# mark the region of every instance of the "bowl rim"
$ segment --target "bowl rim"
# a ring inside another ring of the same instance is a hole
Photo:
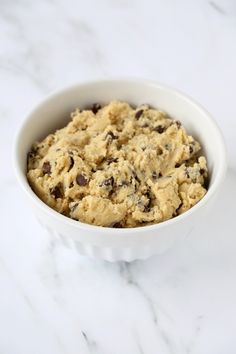
[[[16,177],[23,190],[30,198],[32,202],[50,217],[79,230],[108,234],[114,233],[122,237],[122,235],[141,233],[155,230],[157,231],[179,222],[183,221],[202,207],[208,203],[212,196],[216,193],[218,188],[222,183],[225,177],[227,167],[226,148],[222,133],[214,119],[208,111],[204,108],[198,102],[188,95],[179,90],[164,84],[152,80],[132,77],[112,77],[105,79],[89,80],[83,81],[69,85],[61,89],[52,92],[44,98],[31,110],[27,113],[25,119],[16,133],[13,149],[13,163]],[[79,88],[82,89],[87,86],[109,84],[121,83],[133,83],[146,86],[152,86],[169,93],[175,94],[178,97],[192,105],[202,113],[215,131],[217,137],[217,141],[219,145],[219,154],[217,157],[219,165],[219,169],[212,184],[203,198],[191,208],[182,214],[168,220],[156,224],[127,228],[115,228],[99,226],[85,223],[75,220],[61,214],[50,207],[39,198],[30,187],[24,172],[20,167],[19,147],[22,143],[21,140],[21,136],[30,121],[36,112],[47,104],[53,99],[57,97]]]

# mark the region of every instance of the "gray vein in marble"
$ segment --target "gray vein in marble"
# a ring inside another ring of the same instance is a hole
[[[168,335],[167,334],[160,326],[153,301],[150,297],[146,292],[134,278],[131,272],[131,270],[132,264],[131,264],[127,262],[121,262],[120,261],[119,266],[120,275],[126,280],[127,284],[132,286],[136,288],[146,301],[148,305],[153,322],[157,328],[162,338],[162,339],[170,353],[175,353],[174,351],[174,347]]]
[[[55,332],[54,333],[54,337],[55,335],[56,342],[58,346],[59,349],[60,347],[60,352],[64,354],[65,352],[66,354],[66,350],[62,341],[61,340],[60,336]]]
[[[50,257],[52,266],[52,272],[53,278],[55,282],[55,285],[59,286],[61,285],[61,281],[57,266],[56,257],[57,240],[55,240],[51,238],[49,242],[48,251],[48,256]]]
[[[137,342],[138,349],[140,354],[145,354],[139,342]]]
[[[37,73],[32,72],[27,68],[20,65],[13,60],[8,58],[6,61],[1,59],[0,60],[0,69],[4,72],[8,71],[7,72],[13,76],[18,75],[26,79],[36,86],[38,88],[44,93],[47,93],[52,88],[45,82],[46,81],[35,74]]]
[[[22,23],[18,20],[18,17],[14,15],[14,11],[12,14],[12,8],[10,12],[9,10],[10,9],[1,2],[0,5],[0,16],[2,24],[4,22],[14,29],[15,29],[15,33],[14,34],[16,38],[13,37],[12,39],[17,39],[17,40],[21,39],[22,41],[25,39],[23,33],[23,27]],[[11,35],[8,33],[9,38],[11,38]]]
[[[34,313],[35,311],[35,309],[29,297],[25,292],[21,285],[20,285],[18,280],[16,279],[15,275],[11,272],[2,258],[0,258],[0,265],[2,268],[8,275],[11,280],[13,280],[16,286],[19,291],[20,296],[21,295],[25,302],[28,308]]]
[[[152,301],[148,295],[146,293],[143,288],[141,288],[139,284],[137,282],[133,277],[130,269],[131,265],[127,262],[120,262],[119,264],[119,268],[120,274],[126,281],[128,285],[131,285],[137,289],[144,297],[147,302],[152,318],[154,323],[157,324],[157,316],[155,310],[154,305]]]
[[[226,15],[226,14],[225,10],[216,3],[213,1],[209,1],[209,5],[217,12],[222,15]]]
[[[87,64],[91,66],[91,68],[96,68],[101,74],[106,75],[106,67],[105,58],[103,52],[100,47],[99,43],[99,39],[97,34],[89,24],[79,19],[68,18],[68,23],[71,28],[71,33],[74,38],[76,42],[80,40],[82,50],[77,53],[84,59]]]
[[[0,17],[1,21],[7,25],[5,32],[5,36],[7,36],[9,44],[17,42],[22,44],[20,47],[14,45],[14,53],[8,57],[8,52],[0,58],[0,69],[14,75],[16,74],[27,79],[45,93],[52,89],[48,83],[50,76],[50,71],[48,65],[44,63],[45,54],[47,54],[47,50],[46,43],[33,41],[29,35],[30,31],[29,30],[21,17],[14,14],[14,8],[1,6]]]
[[[58,242],[58,240],[53,238],[53,236],[51,237],[50,238],[48,233],[49,241],[45,253],[45,257],[43,262],[44,268],[39,272],[40,276],[40,277],[43,282],[44,283],[47,278],[50,277],[50,282],[52,278],[54,284],[57,288],[61,286],[61,280],[57,265],[56,258],[56,254]],[[53,299],[56,303],[57,301],[57,297],[55,296],[54,295]]]
[[[138,353],[141,354],[145,354],[144,350],[141,345],[139,335],[136,333],[134,333],[134,336],[135,342],[137,345]]]
[[[206,316],[200,315],[198,316],[197,316],[195,321],[196,321],[195,327],[194,334],[191,341],[188,345],[186,349],[186,354],[191,354],[193,353],[195,348],[200,334],[202,330],[202,323],[205,317]]]
[[[88,336],[84,331],[81,331],[83,337],[87,346],[88,350],[90,354],[95,353],[93,352],[97,350],[97,343],[89,337]]]
[[[158,303],[158,308],[159,312],[161,312],[169,321],[173,321],[173,319],[171,315],[159,304]],[[122,276],[122,270],[123,264],[128,265],[126,266],[132,268],[134,265],[139,263],[139,261],[135,261],[132,263],[121,262],[119,263],[120,265],[120,272]],[[150,301],[153,301],[150,298],[149,296]],[[131,272],[130,275],[131,277]],[[128,281],[127,283],[129,283]]]

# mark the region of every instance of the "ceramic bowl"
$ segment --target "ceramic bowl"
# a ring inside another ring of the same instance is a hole
[[[208,112],[190,98],[176,90],[157,83],[144,80],[132,79],[112,79],[81,83],[67,88],[61,91],[52,94],[37,106],[26,118],[16,137],[14,153],[14,162],[17,177],[39,221],[53,236],[62,238],[66,243],[73,244],[80,253],[97,258],[110,261],[132,261],[138,259],[144,259],[154,254],[160,254],[164,252],[175,243],[187,235],[192,229],[200,224],[215,201],[225,176],[226,168],[226,156],[225,147],[221,133],[216,124]],[[52,209],[39,199],[29,186],[26,176],[26,158],[33,142],[42,139],[48,134],[65,125],[68,121],[69,113],[77,107],[83,108],[95,102],[108,103],[113,99],[123,100],[135,105],[147,103],[154,107],[165,111],[176,120],[180,120],[189,133],[199,140],[203,148],[203,152],[207,158],[210,176],[209,188],[202,200],[189,210],[181,215],[167,221],[157,224],[143,227],[116,229],[90,225],[73,220],[60,214]]]

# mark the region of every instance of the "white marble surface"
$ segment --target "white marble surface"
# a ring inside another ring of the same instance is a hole
[[[236,77],[236,0],[193,1],[183,0],[152,1],[118,0],[56,1],[0,0],[0,120],[1,128],[0,151],[1,228],[0,237],[0,354],[211,354],[236,354],[236,240],[235,236],[236,160],[236,145],[235,141],[236,121],[235,87]],[[15,132],[29,110],[51,91],[81,80],[121,75],[145,77],[166,83],[187,92],[203,104],[215,117],[222,129],[228,145],[230,170],[220,199],[208,220],[189,236],[186,241],[178,244],[164,255],[130,264],[112,264],[90,260],[78,255],[74,250],[50,238],[39,226],[31,213],[15,180],[11,163],[12,144]]]

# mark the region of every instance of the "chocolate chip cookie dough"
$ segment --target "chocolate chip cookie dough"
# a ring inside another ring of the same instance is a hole
[[[181,214],[196,204],[206,193],[205,187],[208,176],[206,158],[200,154],[201,146],[192,136],[188,135],[181,123],[172,119],[164,112],[145,105],[133,108],[126,102],[114,101],[102,107],[98,104],[93,105],[90,109],[82,110],[78,109],[71,114],[71,120],[67,126],[46,137],[43,141],[35,143],[28,155],[28,180],[35,193],[50,207],[67,216],[79,221],[100,226],[117,227],[134,227],[161,222]]]

